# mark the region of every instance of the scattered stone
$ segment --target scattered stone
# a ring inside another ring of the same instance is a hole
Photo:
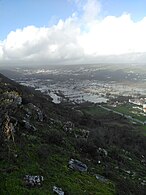
[[[35,127],[29,123],[29,121],[24,120],[22,121],[23,123],[25,128],[30,131],[36,131],[37,130],[36,127]]]
[[[27,108],[25,108],[25,110],[29,116],[35,116],[36,119],[41,122],[43,121],[43,116],[42,112],[40,108],[31,103],[30,102],[27,106]]]
[[[89,136],[90,131],[86,130],[82,130],[82,132],[85,139],[86,137],[86,140]]]
[[[49,118],[49,122],[52,126],[55,122],[56,121],[52,118]]]
[[[146,164],[146,160],[144,159],[142,159],[141,162],[142,163],[145,165]]]
[[[146,184],[146,180],[142,180],[141,185],[145,186]]]
[[[18,158],[18,154],[14,154],[14,157],[17,158]]]
[[[125,173],[130,174],[131,174],[131,171],[125,170],[124,171]]]
[[[100,146],[98,149],[99,153],[104,155],[105,156],[109,155],[108,154],[108,153],[104,148],[100,148]]]
[[[100,181],[105,183],[108,182],[108,178],[107,180],[105,177],[98,174],[94,175],[96,176],[96,179]]]
[[[87,139],[89,136],[90,131],[82,129],[77,129],[79,130],[75,131],[75,137],[78,138],[83,138]]]
[[[64,195],[64,193],[62,189],[63,188],[61,188],[54,186],[53,187],[53,192],[59,195]]]
[[[70,133],[72,132],[74,128],[74,124],[70,121],[68,121],[64,124],[63,129],[64,131]]]
[[[143,155],[141,155],[142,159],[141,158],[141,163],[144,165],[146,165],[146,163],[145,156]]]
[[[24,179],[25,183],[26,186],[33,187],[40,187],[42,185],[42,181],[44,181],[44,180],[43,176],[37,176],[25,175]]]
[[[86,164],[84,164],[80,161],[73,159],[72,158],[69,162],[69,168],[83,172],[86,172],[88,168]]]

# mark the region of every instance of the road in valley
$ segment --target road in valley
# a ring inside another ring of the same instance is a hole
[[[143,125],[145,125],[145,122],[142,121],[138,119],[131,117],[133,116],[123,114],[123,113],[113,110],[109,108],[105,107],[101,105],[99,105],[99,107],[110,112],[112,112],[125,117],[126,118],[134,122],[139,123]]]

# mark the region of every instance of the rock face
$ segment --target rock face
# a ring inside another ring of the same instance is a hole
[[[32,116],[34,116],[32,117],[39,121],[42,122],[43,120],[43,116],[42,112],[40,108],[31,103],[29,103],[25,109],[25,110],[27,113],[27,115]]]
[[[11,139],[11,137],[14,142],[14,136],[15,128],[15,124],[14,126],[10,119],[9,115],[7,113],[5,114],[4,115],[4,116],[2,124],[2,135],[4,140],[7,141]]]
[[[22,104],[22,97],[18,94],[19,93],[15,91],[11,91],[9,92],[8,91],[4,92],[1,96],[1,100],[2,104],[6,106],[6,107],[10,105],[14,107],[16,107]]]
[[[82,163],[82,162],[75,159],[71,159],[69,162],[69,168],[82,172],[86,172],[88,168],[87,165]]]
[[[59,188],[55,186],[53,186],[53,192],[59,195],[64,195],[64,193],[62,189],[63,188]]]
[[[37,176],[25,175],[24,180],[26,186],[31,187],[39,187],[43,184],[42,183],[44,180],[43,176]]]

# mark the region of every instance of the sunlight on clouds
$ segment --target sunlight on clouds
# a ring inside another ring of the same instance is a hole
[[[123,15],[120,17],[109,16],[100,21],[96,21],[90,26],[90,30],[86,33],[85,33],[81,36],[80,43],[83,47],[85,51],[85,53],[92,55],[92,53],[99,55],[107,55],[120,54],[127,53],[133,50],[135,45],[135,41],[137,38],[137,36],[134,31],[137,24],[134,24],[130,17],[130,15]],[[141,52],[137,50],[136,52]]]
[[[23,60],[27,62],[29,60],[35,61],[43,63],[44,62],[52,62],[56,63],[60,62],[64,63],[67,59],[70,63],[74,63],[75,59],[86,63],[90,63],[90,58],[96,59],[100,56],[118,55],[127,54],[126,57],[128,60],[128,54],[131,54],[142,53],[142,59],[144,54],[146,51],[146,41],[145,37],[146,33],[146,17],[141,20],[142,21],[135,22],[132,20],[129,14],[124,14],[118,17],[112,16],[108,16],[99,21],[98,16],[101,6],[99,1],[93,0],[87,0],[83,7],[83,14],[81,17],[77,17],[77,14],[74,14],[65,20],[60,19],[57,24],[50,27],[46,27],[38,28],[34,26],[28,26],[22,29],[18,29],[15,31],[10,32],[5,40],[0,42],[0,57],[1,61],[6,60]]]
[[[96,19],[97,16],[100,12],[101,5],[100,5],[99,1],[95,0],[87,0],[86,4],[83,6],[83,10],[84,12],[83,17],[84,21],[88,23],[88,22],[92,22],[95,18]]]
[[[3,55],[3,45],[0,41],[0,59],[2,59]]]

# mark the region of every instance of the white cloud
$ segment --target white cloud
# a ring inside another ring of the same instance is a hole
[[[27,61],[30,60],[34,61],[53,60],[66,60],[70,58],[79,57],[81,56],[83,52],[83,48],[79,48],[78,42],[77,40],[80,33],[80,29],[78,27],[75,22],[76,18],[73,16],[64,21],[60,20],[57,25],[55,25],[50,28],[37,28],[33,26],[29,26],[24,28],[25,29],[19,29],[14,32],[9,33],[6,40],[3,43],[3,48],[2,46],[4,58],[8,60],[14,59]],[[75,53],[78,52],[77,54]]]
[[[100,12],[101,6],[99,2],[100,1],[94,0],[87,0],[86,4],[83,6],[83,10],[84,12],[83,17],[84,21],[88,23],[89,22],[91,22],[96,19],[96,18]]]
[[[57,24],[50,27],[46,27],[38,28],[34,26],[28,26],[22,29],[18,29],[15,31],[10,32],[5,40],[0,42],[0,61],[3,62],[7,61],[7,63],[12,62],[23,62],[42,63],[56,63],[89,63],[93,61],[106,60],[113,61],[114,59],[118,59],[122,60],[122,58],[116,58],[113,56],[123,55],[123,61],[144,60],[146,59],[145,55],[146,53],[146,41],[145,37],[146,33],[146,17],[140,21],[134,22],[129,14],[124,14],[118,17],[112,16],[108,16],[102,19],[98,19],[98,15],[101,9],[100,1],[94,0],[87,0],[85,4],[82,7],[83,13],[81,17],[77,17],[77,14],[74,14],[70,17],[64,21],[60,19]],[[77,3],[81,2],[78,0]]]
[[[3,44],[4,43],[0,42],[0,59],[4,58],[3,57]]]

